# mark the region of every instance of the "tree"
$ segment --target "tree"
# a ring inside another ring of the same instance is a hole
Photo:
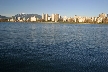
[[[79,23],[79,19],[77,17],[76,19],[76,23]]]

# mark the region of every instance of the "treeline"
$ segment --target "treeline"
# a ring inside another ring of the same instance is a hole
[[[8,22],[8,19],[0,19],[0,22]]]

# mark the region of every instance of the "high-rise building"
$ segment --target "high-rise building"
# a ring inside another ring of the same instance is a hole
[[[59,14],[55,14],[55,22],[58,22],[59,18]]]
[[[42,13],[42,17],[43,21],[45,19],[45,15],[46,14]]]
[[[52,21],[55,21],[55,14],[52,14]]]
[[[46,14],[45,17],[45,21],[48,21],[48,14]]]

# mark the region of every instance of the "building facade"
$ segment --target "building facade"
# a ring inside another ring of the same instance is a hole
[[[66,17],[68,16],[64,16],[63,18],[63,22],[66,22],[68,18]]]
[[[106,15],[108,14],[103,13],[99,14],[99,16],[100,18],[104,18],[108,16]]]
[[[52,14],[52,18],[51,16],[53,22],[54,20],[55,22],[55,14]]]
[[[45,17],[45,21],[48,21],[48,14],[46,14]]]
[[[34,16],[35,17],[31,17],[30,20],[31,22],[36,21],[36,17]]]
[[[54,16],[55,18],[55,22],[58,22],[59,20],[59,14],[55,14]]]
[[[46,14],[42,13],[42,19],[45,20],[45,15]]]

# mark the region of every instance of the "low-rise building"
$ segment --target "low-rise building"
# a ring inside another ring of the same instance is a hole
[[[102,18],[100,17],[97,18],[97,23],[102,23]]]
[[[34,16],[35,17],[31,17],[30,20],[31,22],[36,21],[36,17]]]
[[[103,19],[108,16],[106,15],[108,14],[102,13],[98,15],[100,16],[99,17]]]
[[[85,18],[83,17],[79,17],[78,20],[80,22],[84,22],[85,20]]]
[[[17,17],[17,20],[20,21],[21,17]]]
[[[68,16],[64,16],[63,18],[63,22],[66,22],[68,18],[66,17]]]
[[[12,22],[16,21],[12,18],[9,18],[8,21]]]
[[[49,15],[48,20],[49,21],[51,21],[51,17]]]

